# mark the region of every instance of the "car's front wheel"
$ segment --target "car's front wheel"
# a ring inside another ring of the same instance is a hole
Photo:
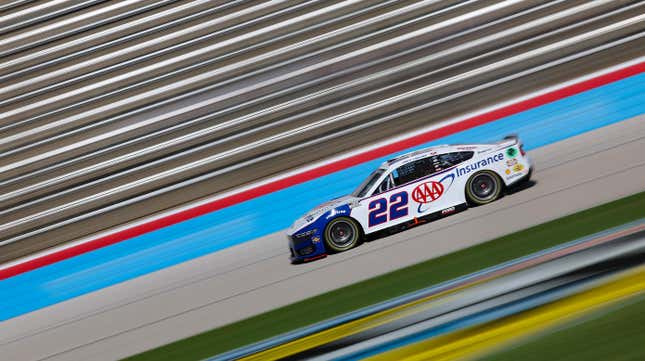
[[[361,237],[361,232],[359,226],[353,219],[346,217],[340,217],[330,221],[325,230],[324,236],[325,244],[328,249],[334,252],[340,252],[348,250],[352,248],[358,244]]]
[[[495,172],[488,170],[484,170],[479,172],[478,172],[471,177],[466,184],[466,195],[469,202],[474,205],[483,205],[494,201],[500,196],[502,189],[502,183],[500,177]]]

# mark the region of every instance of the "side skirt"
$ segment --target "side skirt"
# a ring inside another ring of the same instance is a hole
[[[422,217],[400,224],[392,226],[382,230],[366,235],[368,241],[369,240],[379,238],[397,233],[419,225],[431,222],[462,211],[468,208],[467,202],[453,206],[448,207],[439,211],[431,213]]]

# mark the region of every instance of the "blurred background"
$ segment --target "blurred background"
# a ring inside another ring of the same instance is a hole
[[[643,235],[645,211],[645,3],[640,1],[485,1],[358,1],[275,1],[11,0],[0,3],[0,303],[0,353],[10,360],[207,359],[492,359],[643,359]],[[493,203],[366,243],[353,250],[301,265],[291,265],[285,229],[297,218],[319,203],[351,192],[382,160],[433,144],[492,142],[517,133],[535,164],[534,183]]]

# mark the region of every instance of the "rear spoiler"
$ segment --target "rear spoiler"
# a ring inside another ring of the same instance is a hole
[[[515,143],[519,143],[519,136],[515,134],[509,134],[511,135],[506,135],[500,143],[506,143],[507,141],[511,141],[511,140],[515,142]]]
[[[505,147],[516,145],[519,147],[520,152],[523,156],[526,154],[523,148],[523,144],[520,140],[518,135],[515,134],[511,134],[506,136],[502,140],[496,143],[496,144],[500,146]]]
[[[520,141],[518,136],[514,134],[513,134],[505,136],[505,137],[501,140],[494,143],[496,145],[502,147],[506,147],[518,144]]]

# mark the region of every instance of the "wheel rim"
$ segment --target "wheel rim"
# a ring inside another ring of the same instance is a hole
[[[340,221],[332,225],[330,232],[330,241],[337,247],[342,248],[346,247],[352,243],[354,238],[355,231],[353,227],[349,223],[344,221]]]
[[[486,174],[482,174],[476,176],[473,180],[470,187],[473,195],[478,199],[483,201],[488,200],[494,197],[496,193],[497,189],[497,183],[490,175]]]

